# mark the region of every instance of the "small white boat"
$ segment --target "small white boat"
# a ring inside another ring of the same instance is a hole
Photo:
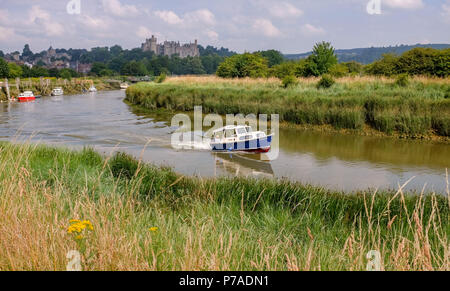
[[[97,90],[95,86],[93,85],[89,88],[89,92],[97,92]]]
[[[58,88],[54,88],[51,93],[52,96],[60,96],[64,95],[64,92],[62,88],[60,87],[56,87]]]
[[[129,86],[129,84],[127,83],[122,83],[121,82],[120,87],[122,90],[126,90]]]
[[[213,134],[210,145],[213,151],[238,151],[262,153],[270,152],[273,135],[268,135],[261,131],[253,131],[250,126],[227,126],[214,131]]]
[[[37,98],[33,95],[35,94],[31,91],[24,91],[23,93],[19,94],[18,99],[19,102],[24,102],[33,101]]]

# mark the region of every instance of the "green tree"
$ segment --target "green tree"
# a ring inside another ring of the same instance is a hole
[[[264,51],[258,52],[261,56],[267,60],[269,68],[270,67],[274,67],[272,66],[278,65],[284,62],[284,57],[281,52],[280,52],[276,50],[266,50],[268,51]]]
[[[333,76],[333,77],[340,78],[345,76],[349,74],[349,70],[348,67],[342,64],[334,64],[329,70],[329,74]]]
[[[72,77],[72,76],[69,71],[65,70],[61,70],[60,74],[59,72],[59,77],[63,79],[69,80],[70,81]]]
[[[329,42],[322,42],[316,44],[313,49],[312,55],[310,56],[310,60],[314,63],[311,67],[311,73],[316,76],[324,74],[328,72],[330,68],[338,62],[336,54],[334,49]]]
[[[9,71],[9,78],[15,78],[22,77],[22,73],[23,73],[21,66],[18,65],[14,63],[8,63]]]
[[[224,62],[220,64],[216,74],[220,77],[227,78],[240,78],[249,77],[254,78],[265,77],[268,75],[268,71],[267,60],[258,54],[243,53],[245,54],[236,55],[226,58]]]
[[[5,78],[9,77],[9,67],[7,62],[2,58],[0,58],[0,78]]]
[[[380,75],[391,76],[397,74],[398,70],[398,61],[399,57],[397,55],[391,54],[384,54],[381,60],[375,62],[366,66],[366,72],[373,75]]]
[[[90,73],[95,75],[100,76],[100,72],[107,69],[108,68],[106,64],[98,62],[94,62],[96,63],[93,63]]]

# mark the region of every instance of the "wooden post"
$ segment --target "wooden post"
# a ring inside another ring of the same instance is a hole
[[[20,90],[20,78],[16,78],[15,80],[16,84],[16,87],[19,92]]]
[[[8,80],[9,79],[5,78],[5,82],[7,97],[9,101],[11,99],[9,85]]]

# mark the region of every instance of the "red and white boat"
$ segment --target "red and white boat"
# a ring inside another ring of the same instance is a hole
[[[33,93],[32,91],[26,91],[20,94],[19,93],[18,100],[20,102],[25,102],[34,101],[36,98]]]

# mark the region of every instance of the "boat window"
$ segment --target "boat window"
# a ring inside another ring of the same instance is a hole
[[[237,130],[238,134],[243,135],[241,134],[246,134],[247,132],[245,128],[238,128]]]
[[[214,138],[220,139],[223,138],[223,131],[219,131],[219,132],[214,133]]]
[[[233,129],[229,129],[225,131],[225,136],[226,138],[230,138],[235,136],[235,130]]]
[[[249,126],[247,126],[246,129],[248,133],[251,133],[252,132],[252,128]]]

